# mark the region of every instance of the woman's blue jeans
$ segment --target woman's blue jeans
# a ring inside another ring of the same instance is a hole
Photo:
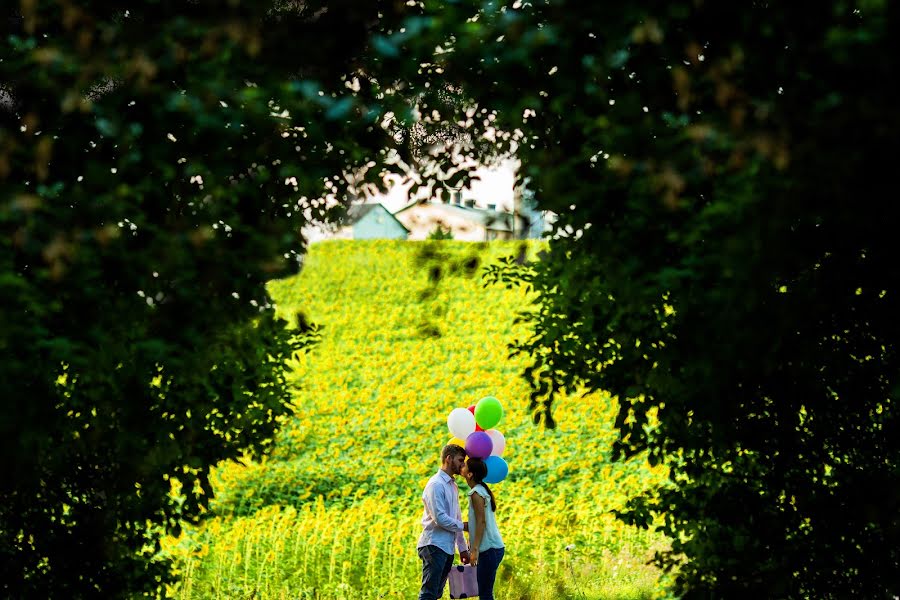
[[[495,581],[498,568],[505,554],[505,548],[492,548],[479,553],[476,573],[480,600],[494,600],[493,591]]]

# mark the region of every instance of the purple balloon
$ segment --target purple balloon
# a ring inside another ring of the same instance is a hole
[[[470,457],[485,458],[491,455],[493,447],[493,443],[489,435],[483,431],[475,431],[466,438],[465,447],[466,452]]]

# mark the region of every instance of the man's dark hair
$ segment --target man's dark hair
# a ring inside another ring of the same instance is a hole
[[[443,464],[448,457],[455,456],[466,456],[465,450],[461,446],[454,444],[449,444],[444,446],[441,453],[441,463]]]

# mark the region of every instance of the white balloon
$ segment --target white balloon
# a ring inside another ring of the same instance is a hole
[[[490,429],[485,431],[493,442],[493,449],[490,455],[497,456],[502,456],[505,449],[506,443],[505,438],[501,432],[495,429]]]
[[[475,417],[471,412],[464,408],[456,408],[449,414],[447,422],[450,433],[461,440],[465,440],[469,435],[475,431],[476,427]]]

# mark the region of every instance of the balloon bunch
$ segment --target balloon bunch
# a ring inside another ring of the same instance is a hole
[[[487,396],[467,408],[457,408],[451,411],[448,417],[448,428],[454,437],[449,441],[464,448],[468,456],[483,459],[487,468],[485,483],[492,484],[500,482],[507,476],[509,468],[502,456],[506,446],[506,440],[501,432],[494,428],[503,417],[503,409],[499,401],[491,396]]]

